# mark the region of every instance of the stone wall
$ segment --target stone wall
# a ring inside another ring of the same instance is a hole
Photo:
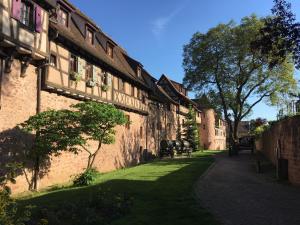
[[[33,136],[29,135],[24,135],[16,126],[36,114],[37,104],[37,75],[36,68],[30,65],[24,78],[20,77],[20,61],[14,60],[12,68],[12,72],[4,75],[2,82],[2,101],[0,113],[0,172],[4,172],[5,164],[11,162],[26,162],[26,169],[19,171],[16,184],[11,186],[14,193],[22,192],[27,190],[32,176],[32,166],[30,161],[26,161],[26,153],[25,149],[28,149],[32,143]],[[147,116],[132,112],[124,111],[124,113],[130,117],[131,124],[129,129],[122,126],[116,128],[116,143],[108,146],[105,144],[95,161],[95,167],[102,172],[106,172],[138,164],[142,159],[143,152],[146,147],[146,136],[150,137],[151,133],[146,130],[147,126]],[[51,157],[43,161],[38,188],[42,188],[57,184],[64,183],[68,181],[75,175],[83,171],[87,163],[87,155],[83,150],[80,154],[76,155],[69,153],[64,153],[58,157]],[[69,108],[69,105],[79,103],[76,100],[52,93],[41,91],[41,110],[44,111],[50,109],[62,109]],[[96,143],[90,143],[90,149],[96,149]],[[148,150],[155,153],[154,145]]]
[[[279,166],[278,162],[283,159],[283,160],[287,160],[288,166],[288,178],[291,183],[298,185],[300,185],[300,116],[294,116],[296,117],[289,118],[276,123],[277,124],[272,125],[270,129],[264,132],[261,138],[257,143],[257,148],[261,151],[271,160],[274,165]]]

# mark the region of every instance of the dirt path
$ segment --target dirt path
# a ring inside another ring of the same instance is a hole
[[[225,154],[217,156],[215,165],[209,169],[205,175],[200,178],[196,186],[196,193],[202,205],[207,208],[225,225],[300,225],[300,188],[294,187],[284,184],[279,183],[267,173],[259,174],[255,172],[253,157],[247,152],[243,152],[237,157],[230,158]]]

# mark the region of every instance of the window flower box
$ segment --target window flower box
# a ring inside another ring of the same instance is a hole
[[[70,80],[72,80],[76,82],[79,82],[81,79],[82,78],[80,74],[74,71],[72,71],[69,76]]]
[[[108,91],[109,87],[108,85],[103,85],[105,84],[101,85],[101,90],[104,92]]]
[[[92,80],[88,80],[86,83],[86,86],[89,87],[94,87],[96,84],[96,82]]]

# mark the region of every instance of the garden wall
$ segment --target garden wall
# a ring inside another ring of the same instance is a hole
[[[288,180],[293,184],[300,185],[300,116],[296,116],[294,117],[285,119],[274,124],[271,128],[264,132],[261,138],[257,143],[257,149],[265,154],[272,162],[275,165],[279,168],[285,170],[287,169]],[[285,169],[281,167],[287,167]]]

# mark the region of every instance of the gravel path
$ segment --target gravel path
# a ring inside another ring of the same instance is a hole
[[[254,161],[251,155],[247,152],[242,152],[239,156],[230,158],[226,154],[217,155],[215,164],[200,178],[196,186],[196,193],[198,198],[202,205],[210,211],[219,221],[225,225],[300,225],[300,188],[284,184],[277,183],[273,177],[268,173],[258,174],[255,172]]]

